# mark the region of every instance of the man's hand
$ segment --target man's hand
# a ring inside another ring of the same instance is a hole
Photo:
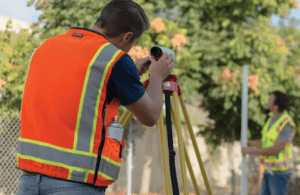
[[[242,153],[243,155],[250,154],[256,154],[257,150],[257,148],[255,147],[242,147]]]
[[[137,58],[135,61],[135,65],[137,66],[139,75],[141,76],[149,69],[150,65],[151,64],[147,64],[147,63],[150,58],[148,55],[147,57],[143,58]]]
[[[151,75],[162,79],[162,81],[168,77],[173,71],[174,66],[175,62],[173,59],[172,55],[170,55],[166,53],[165,52],[157,62],[154,58],[152,58],[150,59],[151,63],[150,73]]]

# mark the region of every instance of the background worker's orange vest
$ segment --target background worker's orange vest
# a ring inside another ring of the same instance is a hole
[[[121,153],[124,146],[124,140],[120,143],[107,136],[107,128],[118,114],[118,106],[119,102],[116,98],[108,105],[107,100],[107,84],[114,65],[125,53],[109,43],[101,34],[91,30],[78,28],[73,28],[65,34],[50,38],[32,53],[29,65],[24,92],[21,113],[21,136],[18,141],[17,158],[17,164],[20,169],[39,173],[53,177],[100,186],[107,186],[117,180],[121,164]]]

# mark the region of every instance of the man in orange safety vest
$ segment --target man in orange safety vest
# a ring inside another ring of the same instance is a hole
[[[17,195],[46,193],[51,194],[59,193],[60,195],[95,194],[104,195],[106,187],[116,181],[119,174],[124,144],[124,138],[117,140],[109,136],[107,129],[118,116],[118,108],[119,102],[136,117],[143,125],[152,126],[156,123],[161,113],[163,102],[163,92],[162,85],[163,81],[173,70],[174,62],[171,55],[165,54],[157,61],[149,57],[138,59],[134,62],[127,53],[134,45],[138,43],[142,35],[149,27],[149,21],[143,9],[137,4],[130,0],[113,0],[106,5],[92,28],[88,29],[75,27],[70,29],[67,33],[53,37],[47,40],[38,48],[32,51],[26,79],[21,111],[21,135],[18,141],[17,158],[17,165],[24,173],[20,180]],[[147,60],[151,61],[149,84],[146,91],[140,81],[140,77],[149,67]]]

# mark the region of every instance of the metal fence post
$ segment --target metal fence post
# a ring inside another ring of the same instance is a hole
[[[129,145],[128,148],[128,155],[127,172],[127,195],[131,195],[132,185],[132,154],[133,150],[132,137],[132,121],[130,121],[129,129],[128,144]]]
[[[242,119],[241,124],[242,122],[241,139],[241,143],[242,147],[246,147],[247,145],[247,139],[248,121],[248,117],[247,113],[248,107],[248,67],[249,66],[245,65],[243,67],[243,76],[242,95]],[[241,195],[246,195],[246,157],[247,156],[243,155],[242,160],[242,164],[241,191]]]

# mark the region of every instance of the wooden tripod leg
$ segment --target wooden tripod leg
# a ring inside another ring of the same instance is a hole
[[[196,178],[193,171],[189,157],[185,146],[184,144],[185,158],[187,164],[188,170],[190,174],[192,181],[192,182],[196,195],[200,195],[200,191],[198,186]],[[174,111],[174,109],[171,105],[171,110],[173,122],[175,120]],[[176,124],[176,129],[178,128]]]
[[[124,130],[128,127],[129,124],[133,117],[133,114],[129,112],[127,117],[125,119],[123,123],[121,123],[122,126]]]
[[[168,157],[169,155],[167,151],[167,145],[165,131],[163,119],[163,112],[162,112],[159,118],[158,125],[159,123],[159,128],[161,145],[161,149],[163,165],[164,178],[165,184],[166,195],[171,195],[172,193],[171,183],[170,178],[170,174],[168,160],[169,160]]]
[[[196,195],[200,195],[201,194],[198,186],[196,180],[196,178],[193,171],[189,156],[188,155],[185,145],[184,146],[185,154],[185,158],[187,165],[192,181],[195,191]]]
[[[264,158],[261,156],[259,156],[260,160],[259,165],[259,177],[258,188],[260,192],[262,180],[263,179],[264,169],[263,163],[261,162],[261,158]]]
[[[203,163],[199,150],[198,146],[197,145],[194,133],[192,129],[192,126],[189,118],[187,112],[182,96],[179,96],[179,100],[181,105],[185,120],[188,128],[189,134],[191,138],[192,142],[196,155],[200,168],[206,188],[208,195],[212,195],[212,193],[207,176]]]
[[[184,193],[184,195],[188,195],[189,194],[187,186],[187,178],[185,161],[184,148],[184,144],[182,136],[180,117],[178,100],[178,96],[177,92],[173,92],[172,94],[173,98],[174,109],[175,113],[175,119],[174,121],[178,128],[176,128],[177,132],[178,141],[180,162],[181,167],[182,181]]]
[[[120,118],[119,121],[122,125],[123,124],[126,118],[130,112],[127,110],[126,110]]]

